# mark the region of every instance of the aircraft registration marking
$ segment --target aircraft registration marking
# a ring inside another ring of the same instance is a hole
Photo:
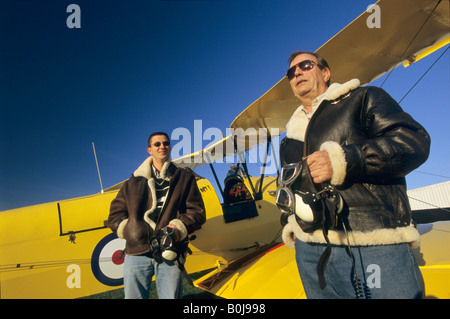
[[[199,188],[200,192],[204,193],[205,192],[212,190],[210,186],[211,185],[206,185],[204,186],[203,186]]]

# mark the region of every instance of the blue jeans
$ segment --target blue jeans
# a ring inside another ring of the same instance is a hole
[[[422,298],[423,284],[421,273],[409,244],[402,244],[379,246],[355,246],[350,248],[354,258],[357,277],[360,282],[360,297],[375,299],[391,299],[400,298],[405,299]],[[295,244],[297,266],[307,298],[315,299],[320,298],[356,298],[354,283],[353,269],[348,247],[344,246],[332,246],[331,254],[325,269],[325,277],[327,285],[322,291],[319,286],[317,271],[317,263],[326,246],[322,244],[305,243],[296,239]]]
[[[165,262],[159,264],[152,258],[147,255],[140,255],[136,256],[126,255],[124,265],[124,285],[125,299],[148,299],[153,275],[155,275],[155,281],[159,299],[182,299],[182,272],[175,263],[170,265]]]

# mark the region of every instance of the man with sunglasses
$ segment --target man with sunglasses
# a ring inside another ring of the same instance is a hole
[[[111,204],[108,225],[119,237],[126,240],[124,271],[124,290],[126,299],[148,299],[153,275],[156,275],[156,286],[159,298],[164,299],[178,299],[182,297],[182,275],[185,274],[184,263],[188,247],[188,235],[199,229],[206,219],[204,204],[193,173],[185,169],[177,167],[170,160],[170,143],[169,136],[163,132],[156,132],[149,137],[147,150],[150,155],[124,184]]]
[[[413,119],[382,89],[374,87],[360,87],[357,78],[342,84],[330,84],[331,70],[327,62],[315,52],[296,51],[289,58],[290,66],[286,74],[294,94],[300,100],[300,105],[286,125],[286,137],[280,144],[280,154],[284,177],[280,176],[281,187],[290,190],[278,193],[280,209],[289,211],[283,232],[283,240],[290,248],[295,248],[297,265],[307,298],[420,298],[422,294],[422,281],[420,271],[410,247],[418,244],[420,236],[411,219],[411,211],[406,192],[405,176],[424,162],[429,154],[430,138],[425,129]],[[338,195],[339,208],[328,208],[333,214],[320,216],[335,216],[336,221],[324,219],[319,226],[312,223],[314,215],[304,207],[306,202],[311,204],[314,200],[324,198],[325,194]],[[300,205],[293,200],[305,197],[299,190],[306,185],[313,185],[318,191]],[[307,166],[310,176],[300,173]],[[302,162],[303,166],[293,164]]]

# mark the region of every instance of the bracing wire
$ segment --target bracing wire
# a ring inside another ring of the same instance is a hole
[[[400,100],[398,103],[401,103],[403,100],[414,88],[423,78],[431,69],[439,60],[448,50],[449,49],[449,45],[447,48],[436,60],[427,70],[416,82],[408,91]]]
[[[405,54],[414,41],[425,25],[431,17],[439,5],[441,1],[442,0],[439,0],[436,5],[425,20],[424,22],[416,33],[411,40],[404,50],[399,60],[401,60],[398,62],[401,62]],[[390,71],[380,86],[380,88],[383,87],[383,86],[395,68],[395,67],[396,66],[392,67]]]
[[[416,170],[412,171],[415,173],[419,173],[429,175],[443,178],[448,179],[450,180],[450,177],[449,176],[445,176],[443,175],[430,173],[422,171]]]

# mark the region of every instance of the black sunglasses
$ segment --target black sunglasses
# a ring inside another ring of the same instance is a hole
[[[153,146],[158,147],[160,147],[162,143],[164,147],[165,146],[170,146],[170,142],[168,141],[163,141],[165,142],[160,143],[162,142],[155,142],[153,145]]]
[[[308,60],[304,60],[294,65],[287,70],[286,75],[289,80],[292,80],[295,76],[295,72],[297,67],[299,67],[303,72],[308,71],[312,69],[316,63],[314,61]]]

